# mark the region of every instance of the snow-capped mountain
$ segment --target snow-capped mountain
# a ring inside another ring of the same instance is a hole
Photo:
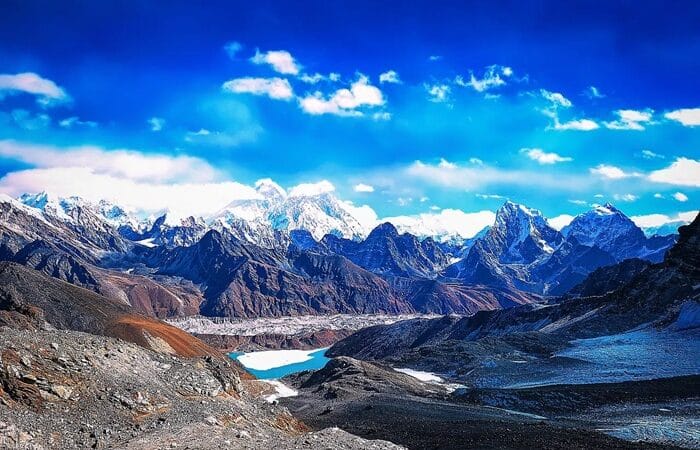
[[[486,234],[483,239],[488,249],[493,253],[497,255],[501,263],[515,263],[528,264],[547,256],[551,255],[554,251],[563,241],[563,236],[550,226],[540,211],[508,201],[497,212],[494,225]]]
[[[580,244],[601,249],[609,253],[618,261],[634,257],[646,259],[656,262],[663,260],[663,252],[676,241],[673,236],[647,238],[643,231],[626,215],[609,203],[603,205],[597,205],[593,209],[574,218],[571,223],[562,229],[561,233],[568,239],[575,238]]]
[[[337,236],[356,240],[365,237],[369,229],[354,215],[351,206],[340,200],[330,192],[325,192],[316,194],[294,193],[289,194],[281,187],[268,179],[256,182],[256,190],[260,197],[256,199],[236,200],[211,217],[209,221],[215,228],[227,229],[235,236],[269,248],[275,236],[275,231],[286,232],[299,229],[309,231],[316,240],[320,240],[327,234],[333,234]]]

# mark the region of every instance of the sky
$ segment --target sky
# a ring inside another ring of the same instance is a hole
[[[569,1],[420,2],[330,1],[210,1],[203,5],[181,2],[113,2],[5,0],[0,17],[0,192],[10,195],[46,190],[62,195],[108,198],[145,211],[175,207],[205,214],[236,198],[255,197],[255,181],[269,178],[289,190],[301,184],[305,192],[332,191],[355,206],[367,205],[380,217],[425,215],[438,219],[457,210],[469,213],[496,210],[507,198],[541,210],[548,217],[576,215],[596,204],[611,202],[630,215],[659,223],[700,208],[700,2]]]

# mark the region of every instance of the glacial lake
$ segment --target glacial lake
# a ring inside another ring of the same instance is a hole
[[[261,379],[278,379],[288,375],[308,370],[317,370],[323,368],[329,360],[325,355],[327,348],[307,350],[282,350],[251,352],[246,353],[242,352],[232,352],[228,355],[240,363],[252,374]]]

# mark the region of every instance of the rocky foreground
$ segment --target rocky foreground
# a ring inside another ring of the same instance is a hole
[[[4,264],[0,271],[0,448],[47,448],[198,448],[290,449],[295,448],[390,449],[399,447],[387,442],[365,440],[334,428],[313,432],[282,407],[265,402],[262,398],[270,393],[272,386],[254,379],[224,355],[180,330],[159,321],[145,318],[92,292],[48,277],[36,271],[12,264]]]

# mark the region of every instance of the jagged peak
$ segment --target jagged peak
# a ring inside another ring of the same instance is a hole
[[[373,236],[384,235],[388,235],[394,237],[399,235],[398,231],[392,223],[388,222],[384,222],[375,227],[370,233],[368,237],[369,238]]]
[[[283,200],[287,198],[287,194],[286,190],[276,183],[270,178],[263,178],[265,179],[260,179],[255,182],[255,188],[258,193],[264,197],[268,199],[279,200]]]

